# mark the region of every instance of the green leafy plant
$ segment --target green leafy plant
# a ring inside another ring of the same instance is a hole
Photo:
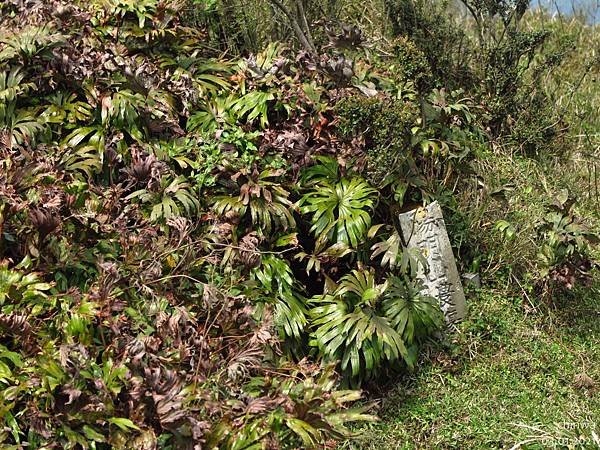
[[[279,230],[283,231],[295,228],[296,222],[291,212],[292,202],[288,199],[289,193],[279,183],[270,180],[281,175],[281,171],[266,169],[255,177],[248,177],[248,181],[240,186],[240,193],[238,197],[226,196],[216,197],[213,208],[216,213],[222,216],[233,214],[241,219],[245,217],[249,218],[252,224],[256,225],[261,235],[268,236],[272,231]]]
[[[60,125],[72,125],[81,122],[85,122],[91,119],[93,114],[93,108],[85,101],[79,100],[75,93],[68,93],[59,91],[52,94],[47,97],[48,104],[40,115],[48,123]]]
[[[34,273],[24,274],[18,271],[9,269],[5,266],[0,265],[0,308],[3,313],[10,313],[39,302],[47,297],[47,292],[51,287],[51,285],[40,280],[37,274]]]
[[[35,108],[17,108],[17,102],[19,98],[25,95],[35,87],[34,83],[24,82],[26,75],[22,68],[17,66],[8,71],[0,71],[0,131],[8,134],[10,146],[15,145],[20,145],[31,142],[35,139],[36,136],[44,130],[44,122],[38,121]]]
[[[204,100],[202,108],[192,113],[187,122],[187,130],[191,132],[213,133],[218,129],[235,125],[235,116],[230,112],[236,101],[235,96],[229,96],[218,96],[212,99]]]
[[[338,282],[331,284],[329,293],[311,298],[310,302],[311,345],[315,346],[325,359],[339,361],[341,369],[355,382],[372,377],[387,365],[392,367],[403,361],[411,367],[415,365],[418,343],[421,339],[443,325],[443,317],[437,300],[421,294],[421,287],[407,277],[390,276],[383,284],[377,284],[373,271],[363,271],[353,270]]]
[[[574,208],[576,201],[565,189],[556,198],[553,204],[549,205],[547,214],[537,226],[537,236],[540,243],[540,249],[537,256],[540,264],[540,275],[544,280],[549,278],[561,286],[571,289],[578,279],[585,280],[589,277],[589,271],[592,266],[589,256],[589,244],[597,244],[600,240],[597,234],[587,229],[580,219],[576,215]]]
[[[139,1],[129,0],[103,0],[102,3],[106,7],[109,14],[114,14],[122,19],[129,15],[135,16],[137,18],[139,27],[143,29],[147,20],[152,20],[158,4],[158,0],[143,0]]]
[[[401,277],[393,276],[388,279],[388,286],[385,292],[382,307],[385,311],[385,316],[389,317],[392,327],[401,335],[407,346],[411,347],[415,345],[419,339],[428,336],[434,331],[442,328],[444,321],[443,315],[438,300],[432,297],[422,293],[422,285],[418,282],[410,279],[405,275]],[[417,355],[414,350],[411,355]]]
[[[155,191],[145,189],[141,189],[130,194],[127,199],[138,199],[143,203],[149,203],[152,207],[150,214],[150,220],[154,221],[165,220],[173,217],[180,216],[184,213],[191,214],[199,210],[200,206],[198,199],[191,190],[191,184],[182,176],[171,179],[167,177],[161,178],[159,188]]]
[[[378,303],[387,286],[376,284],[373,273],[354,271],[343,278],[332,293],[314,297],[310,301],[311,308],[310,312],[313,331],[311,335],[311,345],[316,347],[326,360],[333,361],[339,360],[341,369],[357,379],[368,378],[381,367],[384,361],[393,362],[409,356],[402,337],[391,326],[387,318],[378,314]]]
[[[346,407],[360,398],[360,392],[352,390],[337,390],[333,364],[322,368],[309,365],[294,371],[287,377],[270,381],[260,378],[253,378],[247,385],[255,408],[265,409],[271,407],[269,412],[263,419],[247,415],[240,418],[238,426],[234,427],[225,422],[209,437],[208,444],[215,446],[220,443],[228,448],[253,448],[274,440],[292,443],[297,447],[310,448],[317,448],[332,440],[346,438],[354,435],[346,425],[355,422],[376,421],[376,416],[367,413],[372,406],[368,404],[357,407]],[[287,408],[280,404],[285,400]]]
[[[4,30],[0,30],[0,43],[5,44],[0,52],[0,62],[6,61],[18,58],[28,60],[36,56],[48,56],[52,48],[57,46],[64,42],[64,36],[55,30],[50,26],[45,25],[43,26],[27,26],[15,33],[8,33]]]
[[[358,177],[343,178],[337,182],[323,180],[316,183],[312,190],[305,194],[300,201],[300,209],[303,214],[312,214],[312,226],[310,231],[314,233],[320,246],[327,242],[336,243],[342,243],[355,248],[363,241],[371,224],[371,217],[369,210],[374,207],[376,191],[363,179]]]
[[[253,271],[252,276],[259,281],[261,286],[265,291],[269,295],[274,306],[274,320],[276,325],[280,328],[282,337],[288,337],[299,339],[302,337],[307,321],[307,311],[304,299],[298,289],[298,284],[295,280],[292,272],[287,262],[273,255],[269,255],[261,259],[261,265]]]

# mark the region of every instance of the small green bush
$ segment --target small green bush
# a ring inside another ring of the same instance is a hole
[[[403,81],[413,81],[419,90],[424,91],[432,82],[432,68],[424,52],[410,39],[404,36],[400,36],[394,41],[392,45],[394,56],[394,65],[391,70],[398,80]]]
[[[348,140],[357,139],[362,140],[368,156],[367,171],[369,180],[379,186],[387,175],[398,163],[398,155],[411,155],[411,129],[416,124],[419,117],[419,108],[417,103],[410,101],[394,100],[389,98],[354,96],[343,99],[335,105],[335,113],[338,117],[338,129],[342,137]]]

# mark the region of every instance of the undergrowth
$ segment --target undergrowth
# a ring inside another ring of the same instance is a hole
[[[517,448],[530,449],[553,448],[599,448],[600,402],[598,394],[600,327],[598,313],[598,283],[591,289],[580,289],[554,307],[532,307],[525,297],[511,297],[502,285],[497,289],[486,288],[470,298],[470,318],[459,326],[456,334],[442,345],[433,345],[420,363],[418,371],[390,389],[381,403],[382,423],[361,427],[358,440],[346,444],[345,448],[378,449],[453,448]]]
[[[3,448],[197,448],[334,448],[349,437],[352,422],[375,423],[377,406],[368,400],[385,380],[401,380],[380,411],[384,425],[368,425],[352,445],[376,448],[414,442],[418,447],[492,446],[540,437],[568,436],[559,418],[570,402],[579,410],[597,410],[595,359],[594,281],[598,194],[596,125],[593,79],[598,73],[597,56],[586,50],[587,63],[573,57],[575,49],[598,41],[581,22],[562,30],[544,15],[527,14],[526,1],[463,2],[467,17],[451,14],[446,2],[396,0],[359,5],[353,2],[268,1],[130,0],[10,0],[0,4],[0,442]],[[503,291],[488,288],[473,298],[470,318],[446,338],[439,299],[428,296],[416,274],[426,267],[422,251],[405,249],[397,214],[436,201],[442,205],[461,271],[479,272],[486,283],[507,282]]]

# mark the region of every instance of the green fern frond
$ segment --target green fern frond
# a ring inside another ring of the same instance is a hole
[[[356,177],[350,179],[344,178],[334,184],[328,181],[323,181],[316,185],[311,192],[304,195],[300,202],[302,214],[312,214],[312,226],[310,231],[314,233],[318,240],[325,240],[335,243],[344,243],[355,248],[363,241],[371,224],[371,216],[369,210],[373,208],[376,191],[362,178]]]
[[[397,230],[394,230],[390,236],[385,241],[374,244],[371,248],[372,252],[371,259],[372,261],[380,255],[383,255],[381,262],[382,267],[388,266],[393,269],[399,262],[399,260],[402,255],[401,237]]]
[[[4,131],[8,133],[11,145],[20,145],[33,144],[38,136],[46,130],[45,123],[38,121],[35,109],[24,109],[16,110],[14,101],[6,105],[0,104],[0,131]]]
[[[26,83],[21,83],[25,78],[26,73],[22,71],[22,68],[17,66],[12,68],[9,72],[4,71],[0,72],[0,104],[6,104],[15,100],[21,95],[26,94],[30,91],[35,89],[35,84],[30,82]]]
[[[382,307],[392,326],[403,338],[405,342],[410,345],[418,338],[442,327],[444,321],[439,302],[434,298],[423,294],[419,285],[405,277],[401,278],[394,276],[389,279],[389,285],[384,295]]]
[[[341,279],[332,294],[314,297],[310,301],[311,306],[310,313],[312,331],[310,344],[318,348],[321,355],[328,361],[340,361],[340,367],[356,381],[368,378],[380,370],[385,361],[392,363],[408,359],[409,355],[404,339],[391,324],[389,318],[380,312],[380,302],[387,288],[387,283],[376,284],[374,272],[354,270]]]
[[[318,163],[306,169],[302,172],[301,182],[303,186],[309,187],[324,181],[326,182],[335,183],[339,181],[339,164],[336,159],[328,156],[316,156],[315,158],[318,162]]]
[[[0,62],[10,60],[19,57],[27,59],[40,55],[59,45],[64,42],[64,36],[54,30],[49,26],[38,27],[36,26],[28,26],[15,33],[4,33],[0,34],[0,43],[5,44],[4,48],[0,52]]]
[[[297,290],[295,286],[296,282],[289,264],[284,260],[273,255],[269,255],[262,258],[261,265],[252,271],[252,277],[259,281],[263,289],[272,297],[274,304],[274,317],[275,323],[282,332],[283,337],[300,338],[307,323],[307,310],[303,298]]]
[[[98,151],[96,147],[91,145],[85,145],[75,149],[66,148],[60,159],[60,165],[66,172],[80,172],[86,175],[88,178],[93,176],[96,173],[102,169],[102,156]]]
[[[183,175],[172,179],[166,177],[162,177],[160,190],[156,192],[143,189],[134,192],[126,197],[127,200],[139,199],[142,204],[151,204],[150,220],[155,221],[166,220],[173,217],[185,215],[189,216],[198,211],[200,207],[200,203],[198,199],[191,191],[192,186]]]
[[[59,124],[73,124],[88,121],[93,116],[93,108],[86,102],[78,100],[76,94],[59,91],[52,94],[47,97],[49,103],[39,117],[44,119],[46,123]]]

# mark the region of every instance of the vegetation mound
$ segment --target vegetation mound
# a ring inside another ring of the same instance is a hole
[[[573,135],[589,136],[589,130],[575,128],[576,117],[592,129],[598,119],[585,95],[587,80],[598,71],[598,58],[584,67],[570,57],[584,24],[561,34],[537,26],[547,16],[526,14],[526,1],[463,2],[468,17],[457,18],[445,6],[421,0],[386,0],[363,17],[353,2],[270,1],[148,0],[10,0],[0,4],[0,441],[4,448],[167,448],[333,448],[349,435],[350,423],[376,420],[376,408],[359,391],[412,370],[445,323],[437,300],[425,294],[415,274],[424,257],[405,248],[398,224],[398,213],[437,200],[443,207],[460,268],[516,283],[515,290],[546,305],[593,278],[592,223],[593,190],[578,204],[568,178],[544,179],[571,163],[579,182],[586,176],[573,160],[589,143],[572,144]],[[565,90],[559,79],[579,79]]]

